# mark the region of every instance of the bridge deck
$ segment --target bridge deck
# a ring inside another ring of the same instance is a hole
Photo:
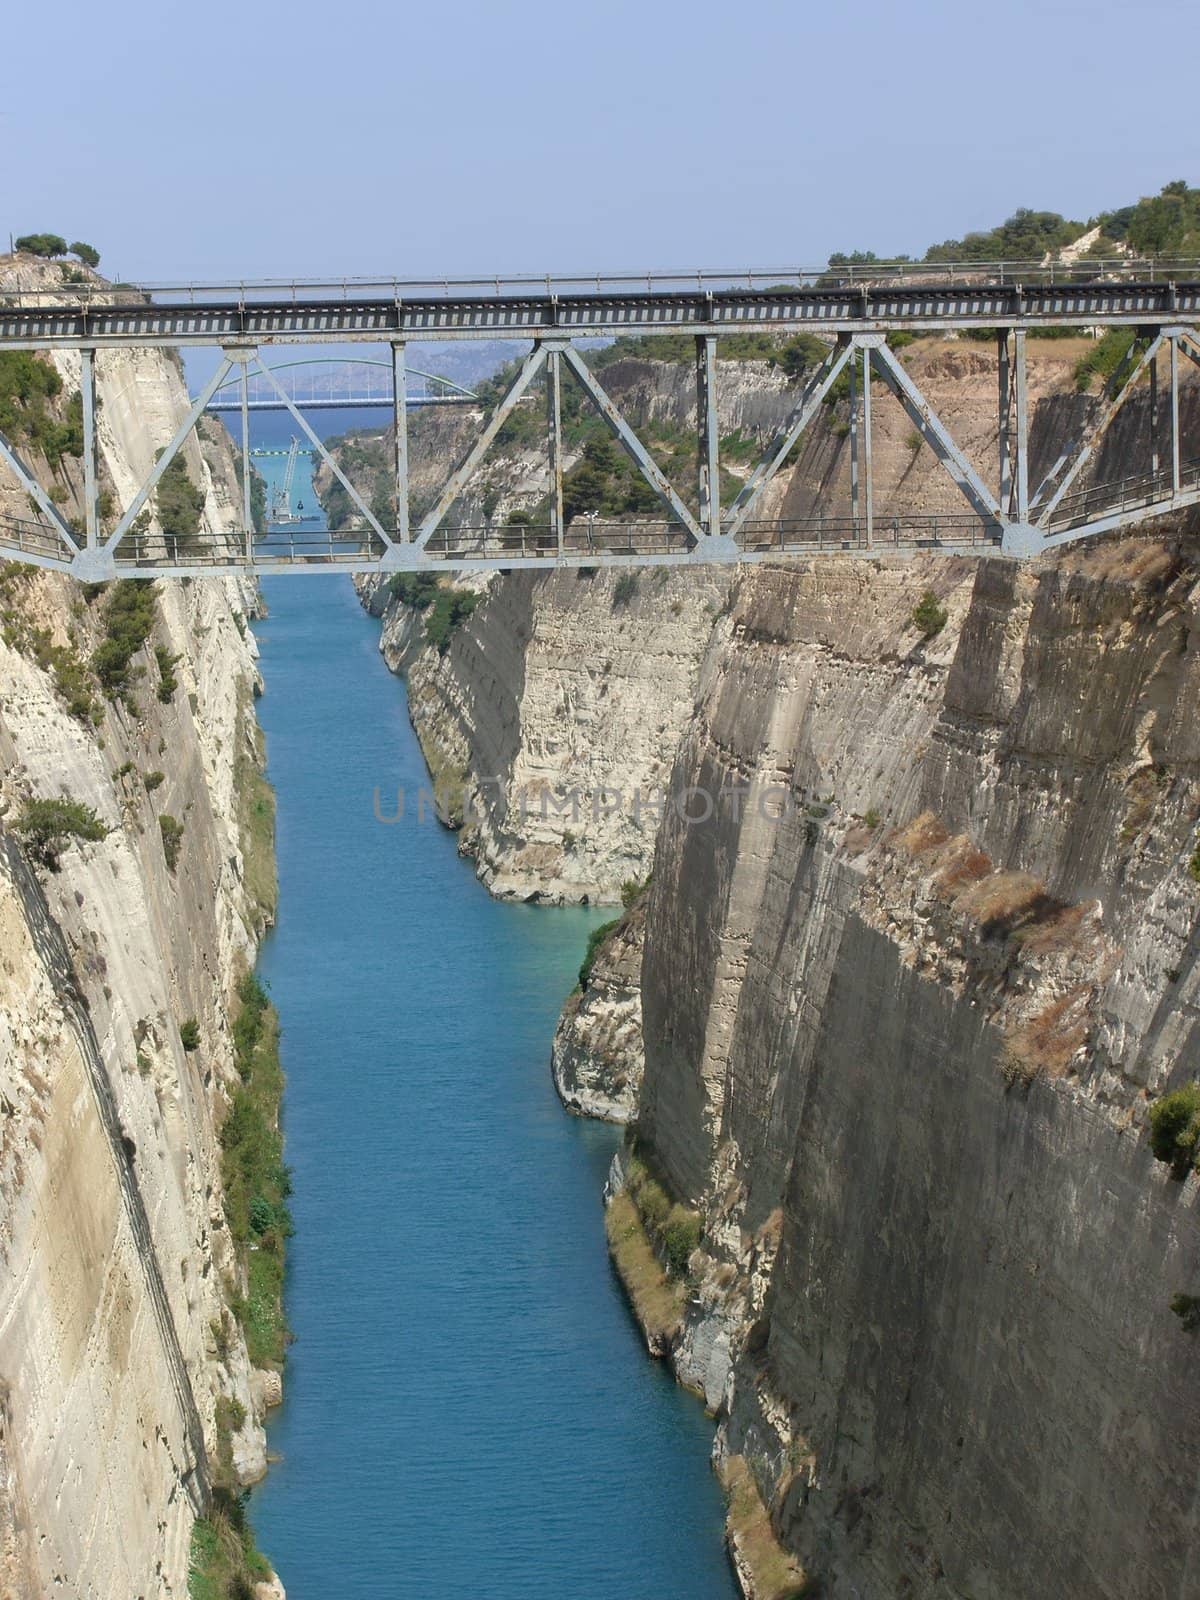
[[[176,304],[147,295],[114,303],[14,294],[0,296],[0,347],[19,348],[137,345],[264,344],[412,340],[581,338],[625,334],[822,331],[844,333],[979,326],[1103,326],[1200,317],[1200,275],[1181,282],[1123,280],[1080,283],[865,283],[860,286],[805,285],[772,289],[669,290],[480,296],[454,292],[424,299],[378,298],[343,293],[242,296]]]

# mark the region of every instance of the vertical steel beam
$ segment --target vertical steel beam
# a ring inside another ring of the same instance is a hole
[[[862,352],[862,390],[863,446],[863,499],[865,542],[869,548],[873,542],[873,455],[871,377],[872,348],[864,345]]]
[[[1019,328],[1014,331],[1014,365],[1016,432],[1016,520],[1022,527],[1029,523],[1029,469],[1028,402],[1026,358],[1026,337],[1024,329]]]
[[[1160,468],[1159,433],[1159,400],[1158,363],[1156,358],[1151,364],[1149,370],[1149,421],[1151,473],[1156,476]]]
[[[1009,347],[1009,333],[1007,329],[1002,329],[997,332],[999,408],[998,421],[999,478],[999,497],[1001,509],[1007,516],[1011,508],[1011,457],[1010,453],[1011,381]]]
[[[551,524],[557,551],[561,557],[564,546],[563,475],[563,456],[561,432],[561,351],[552,345],[547,352],[547,369],[546,386],[550,479],[550,508]]]
[[[547,353],[543,344],[535,343],[523,362],[516,377],[479,437],[451,476],[434,506],[422,520],[414,542],[417,547],[424,549],[483,458],[503,424],[542,366]]]
[[[81,351],[81,401],[82,405],[85,525],[87,549],[94,550],[98,545],[98,514],[96,425],[95,402],[95,349],[85,346]]]
[[[1172,332],[1169,339],[1170,351],[1171,429],[1172,464],[1172,494],[1177,495],[1180,490],[1181,467],[1180,440],[1179,370],[1178,365],[1179,339],[1177,334]]]
[[[241,417],[242,495],[243,532],[246,559],[251,559],[253,552],[253,528],[252,495],[249,419],[248,374],[248,359],[242,361],[239,385]]]
[[[140,511],[216,391],[223,384],[234,364],[233,358],[226,351],[216,371],[194,401],[189,412],[166,447],[158,457],[153,467],[103,546],[106,551],[111,551],[125,534]]]
[[[719,427],[716,398],[716,336],[699,334],[696,338],[696,355],[699,515],[700,524],[706,535],[720,534],[721,529],[719,458]]]
[[[852,524],[853,536],[857,540],[860,522],[859,420],[858,368],[857,357],[853,356],[848,364],[849,402],[850,478]]]
[[[392,342],[393,372],[394,461],[397,539],[399,543],[408,543],[410,539],[409,473],[408,460],[406,344],[402,339]]]

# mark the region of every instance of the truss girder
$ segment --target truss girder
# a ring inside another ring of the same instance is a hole
[[[1060,457],[1031,501],[1028,476],[1030,414],[1024,354],[1029,318],[997,329],[997,471],[989,484],[876,326],[843,328],[822,365],[806,377],[793,409],[723,514],[721,504],[720,422],[717,404],[721,317],[738,305],[757,307],[746,327],[772,298],[759,296],[704,299],[705,315],[695,322],[696,477],[685,500],[574,342],[580,336],[559,308],[554,333],[533,341],[507,390],[414,533],[410,527],[405,338],[391,338],[396,527],[386,528],[251,343],[224,346],[221,360],[107,537],[100,530],[95,344],[81,347],[84,537],[77,536],[11,443],[0,436],[0,454],[44,521],[0,517],[0,553],[93,578],[128,571],[171,573],[308,570],[324,561],[347,570],[486,569],[492,566],[764,559],[773,541],[781,554],[829,547],[856,554],[878,549],[1002,547],[1009,555],[1026,556],[1200,502],[1200,462],[1181,462],[1179,357],[1200,366],[1200,330],[1178,319],[1179,295],[1162,321],[1140,319],[1123,387],[1095,413],[1082,439]],[[216,391],[238,385],[242,449],[248,452],[247,383],[253,367],[349,495],[365,526],[341,548],[330,534],[328,551],[304,557],[292,538],[289,558],[257,546],[251,525],[247,453],[240,506],[241,537],[171,557],[142,546],[131,552],[126,536]],[[563,366],[659,500],[667,521],[622,523],[628,540],[586,541],[564,522]],[[447,517],[509,417],[543,371],[550,484],[546,510],[550,525],[536,539],[447,525]],[[953,513],[930,518],[924,539],[914,512],[907,542],[897,530],[902,517],[875,524],[872,375],[886,385],[957,486],[982,536],[955,531]],[[803,520],[813,531],[753,519],[767,488],[844,373],[850,383],[850,515],[822,511]],[[1147,477],[1073,490],[1136,384],[1151,374],[1151,471]],[[664,331],[688,297],[623,297],[622,304],[654,303]],[[1161,408],[1158,358],[1165,344],[1171,358],[1168,404]],[[1160,471],[1159,422],[1169,416],[1169,469]],[[871,290],[856,291],[859,309],[869,308]]]

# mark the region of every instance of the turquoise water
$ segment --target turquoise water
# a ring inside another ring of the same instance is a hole
[[[361,611],[346,577],[276,579],[264,585],[271,616],[257,627],[267,691],[259,706],[278,803],[279,921],[260,959],[283,1024],[287,1153],[296,1181],[287,1309],[296,1337],[269,1442],[280,1458],[252,1499],[253,1524],[294,1600],[379,1600],[384,1597],[509,1600],[730,1600],[737,1593],[721,1547],[722,1503],[708,1464],[712,1424],[645,1351],[606,1261],[599,1194],[617,1132],[564,1115],[552,1090],[547,1060],[555,1020],[598,912],[503,905],[489,898],[438,824],[374,819],[376,785],[390,815],[398,784],[413,798],[426,777],[398,681],[378,657],[378,626]]]

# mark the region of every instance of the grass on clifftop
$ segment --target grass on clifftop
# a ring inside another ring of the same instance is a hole
[[[813,1585],[796,1559],[778,1541],[748,1462],[743,1456],[733,1455],[725,1462],[720,1475],[728,1499],[727,1538],[752,1576],[754,1594],[758,1600],[798,1600],[813,1593]]]
[[[260,933],[274,920],[277,908],[278,886],[275,852],[275,795],[264,774],[263,737],[250,708],[248,691],[244,690],[238,723],[247,730],[246,738],[239,742],[234,771],[234,780],[239,838],[243,856],[245,890],[255,931]]]
[[[653,1249],[637,1208],[627,1190],[614,1197],[606,1210],[605,1225],[609,1247],[615,1266],[632,1302],[637,1317],[649,1340],[656,1345],[670,1345],[680,1329],[686,1296],[683,1285],[668,1279]]]
[[[226,1217],[245,1272],[246,1290],[236,1289],[230,1296],[231,1308],[243,1328],[250,1360],[257,1366],[282,1366],[288,1337],[282,1300],[286,1244],[292,1225],[287,1200],[291,1191],[290,1174],[283,1160],[283,1142],[278,1123],[284,1080],[280,1061],[278,1018],[255,974],[247,972],[239,986],[240,1007],[232,1028],[236,1062],[241,1080],[220,1133]]]
[[[241,1497],[220,1492],[209,1516],[194,1522],[190,1546],[188,1600],[252,1600],[255,1585],[271,1577],[271,1565],[256,1548],[252,1531],[246,1521]]]

